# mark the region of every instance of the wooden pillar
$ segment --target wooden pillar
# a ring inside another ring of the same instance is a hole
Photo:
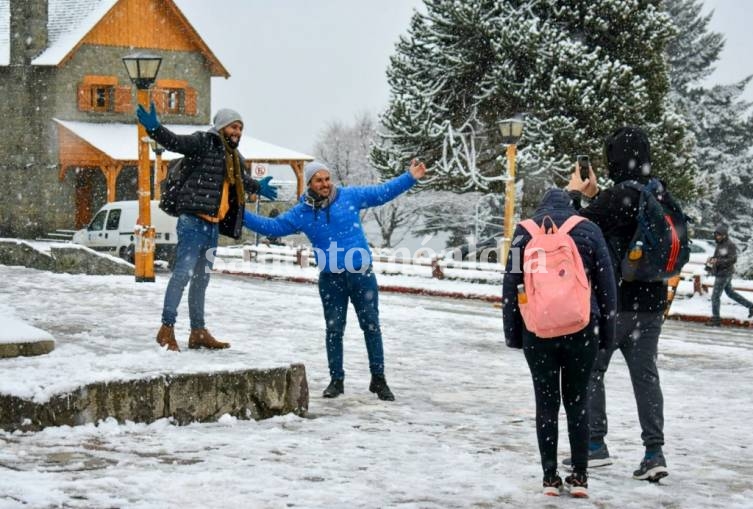
[[[107,165],[102,168],[106,181],[107,189],[107,202],[109,203],[117,200],[116,193],[116,188],[117,178],[123,165],[113,164],[111,165]]]

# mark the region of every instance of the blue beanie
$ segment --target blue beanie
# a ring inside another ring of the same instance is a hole
[[[330,171],[325,164],[318,161],[312,161],[304,166],[304,182],[307,186],[310,182],[310,181],[315,174],[320,171],[325,171],[330,174]]]

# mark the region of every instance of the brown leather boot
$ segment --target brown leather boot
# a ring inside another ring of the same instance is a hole
[[[229,343],[216,340],[205,327],[201,329],[192,329],[189,338],[189,349],[197,349],[201,348],[214,349],[223,349],[231,347]]]
[[[179,352],[180,350],[174,335],[174,327],[165,325],[163,324],[159,330],[156,338],[156,342],[162,347],[166,346],[168,351],[172,351]]]

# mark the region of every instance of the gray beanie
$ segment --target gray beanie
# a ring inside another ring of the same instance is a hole
[[[308,185],[313,176],[318,172],[323,170],[330,174],[330,171],[325,164],[318,161],[313,161],[304,165],[304,181],[306,185]]]
[[[223,108],[217,111],[214,117],[213,122],[213,127],[218,131],[222,130],[223,128],[236,121],[238,121],[243,125],[243,121],[241,115],[237,111],[230,109]]]

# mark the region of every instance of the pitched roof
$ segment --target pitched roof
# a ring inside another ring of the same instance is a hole
[[[109,123],[93,123],[52,119],[59,125],[67,129],[112,159],[122,161],[138,161],[137,144],[137,126],[133,124]],[[239,150],[248,161],[266,162],[271,163],[277,161],[309,161],[314,159],[312,156],[281,147],[244,135],[241,139]],[[199,130],[208,130],[210,126],[190,125],[165,125],[176,134],[189,134]],[[163,159],[170,160],[182,155],[167,151],[163,155]]]
[[[47,34],[48,38],[47,48],[32,61],[32,65],[49,66],[58,66],[73,53],[82,42],[121,0],[47,0],[48,4]],[[164,12],[177,18],[177,25],[193,43],[209,62],[209,66],[215,76],[229,77],[229,74],[182,12],[172,0],[164,0],[161,4],[165,10]],[[0,66],[10,64],[10,0],[0,0]]]
[[[33,65],[58,65],[119,0],[48,0],[48,48],[33,60]]]

